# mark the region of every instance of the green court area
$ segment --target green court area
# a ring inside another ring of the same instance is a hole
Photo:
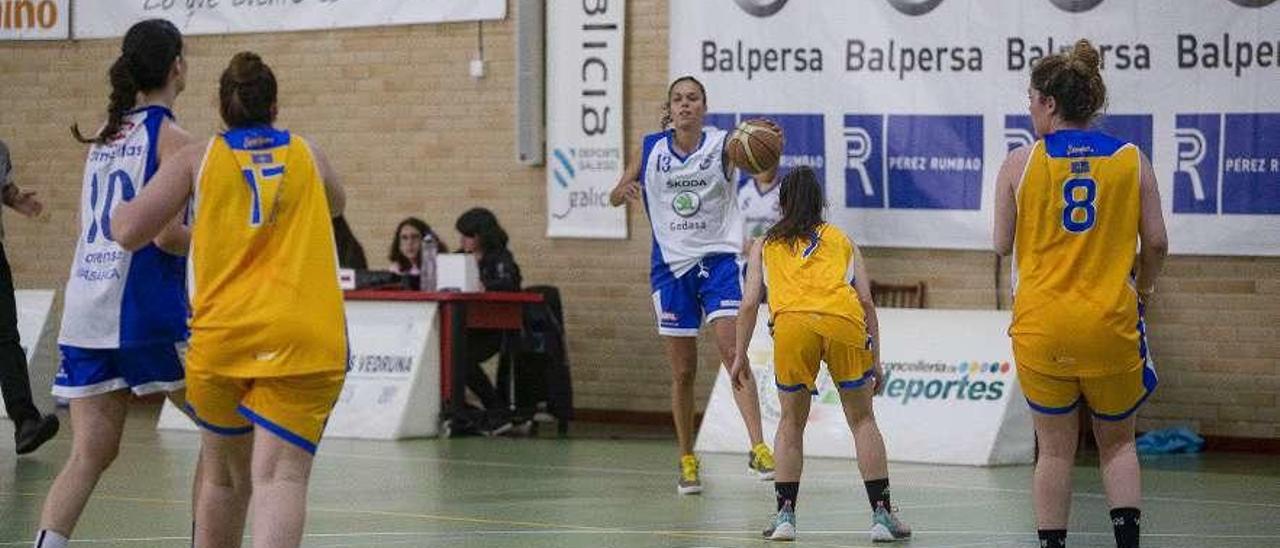
[[[327,439],[321,447],[312,482],[305,546],[572,547],[718,547],[767,545],[758,537],[774,505],[772,486],[746,475],[746,455],[704,454],[704,495],[677,496],[674,442],[666,431],[576,424],[570,438],[475,438],[381,442]],[[1266,456],[1215,454],[1144,459],[1144,547],[1280,547],[1280,459]],[[195,434],[154,431],[155,409],[140,408],[133,412],[119,459],[100,484],[74,536],[76,546],[147,547],[188,546],[190,483],[198,441]],[[1036,547],[1028,466],[983,468],[891,464],[893,497],[904,519],[915,528],[914,547]],[[871,547],[865,533],[870,521],[864,490],[852,460],[808,459],[798,505],[799,547]],[[13,458],[10,427],[0,431],[0,546],[30,546],[43,496],[69,450],[69,430],[32,456]],[[1076,489],[1069,542],[1072,547],[1114,547],[1094,456],[1085,454],[1075,472]]]

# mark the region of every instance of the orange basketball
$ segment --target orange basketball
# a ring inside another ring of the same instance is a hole
[[[769,121],[760,119],[742,121],[732,133],[726,146],[729,159],[737,166],[753,174],[757,174],[773,168],[778,164],[782,150],[782,136],[776,125]]]

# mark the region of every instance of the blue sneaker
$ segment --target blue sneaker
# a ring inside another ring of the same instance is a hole
[[[873,523],[869,532],[873,542],[891,542],[911,538],[911,528],[901,521],[896,512],[881,506],[875,509],[873,516]]]
[[[795,515],[790,502],[786,502],[780,511],[776,513],[770,526],[762,532],[764,539],[774,541],[793,541],[796,537],[796,528]]]

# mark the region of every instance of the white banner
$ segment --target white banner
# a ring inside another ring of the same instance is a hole
[[[546,159],[548,212],[547,237],[627,238],[626,209],[609,206],[608,195],[621,176],[627,155],[623,148],[623,98],[625,15],[625,2],[587,2],[551,1],[546,3],[546,106],[547,122]]]
[[[69,0],[2,0],[0,4],[0,41],[11,40],[48,40],[67,39],[69,35]]]
[[[342,392],[326,426],[325,437],[391,440],[404,438],[437,436],[441,406],[439,320],[437,303],[427,302],[347,301],[346,306],[348,335],[350,344],[350,366]],[[166,400],[157,428],[165,429],[196,430],[194,424]]]
[[[29,369],[33,364],[51,307],[54,296],[54,290],[16,290],[15,295],[15,300],[17,315],[17,325],[22,348],[26,356]],[[3,404],[4,400],[0,399],[0,417],[7,417]]]
[[[670,3],[670,69],[672,77],[691,74],[705,82],[712,111],[707,123],[728,128],[746,117],[767,116],[779,121],[787,135],[782,166],[810,165],[825,177],[831,219],[866,245],[990,250],[994,180],[1008,149],[1033,140],[1027,108],[1028,69],[1036,59],[1088,37],[1101,51],[1110,103],[1099,127],[1139,146],[1152,160],[1160,185],[1173,253],[1191,254],[1280,255],[1280,94],[1274,93],[1280,82],[1280,5],[1271,0],[867,0],[852,2],[765,0],[710,0]]]
[[[186,35],[270,32],[502,19],[506,16],[506,0],[75,0],[74,34],[76,38],[98,38],[123,36],[130,26],[143,19],[162,18],[170,20]]]
[[[885,392],[874,399],[875,415],[885,441],[889,459],[894,461],[970,465],[1020,464],[1033,462],[1034,438],[1030,412],[1018,385],[1006,330],[1010,320],[1009,311],[878,309],[882,343],[882,360],[886,374]],[[813,399],[804,439],[806,457],[854,458],[853,443],[836,388],[823,366],[818,378],[819,394]],[[696,451],[743,452],[749,446],[747,434],[733,399],[729,380],[722,367],[697,436]],[[763,307],[748,354],[759,386],[765,440],[772,445],[780,414],[773,365],[773,344],[767,328],[767,307]]]

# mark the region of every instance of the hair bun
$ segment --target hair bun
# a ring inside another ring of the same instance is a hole
[[[253,82],[259,78],[264,64],[261,57],[257,53],[246,51],[235,54],[229,64],[229,71],[233,81],[237,84],[244,84]]]
[[[1100,70],[1101,64],[1101,58],[1099,52],[1088,39],[1080,39],[1075,44],[1068,57],[1074,62],[1082,63],[1085,68],[1092,72]]]

